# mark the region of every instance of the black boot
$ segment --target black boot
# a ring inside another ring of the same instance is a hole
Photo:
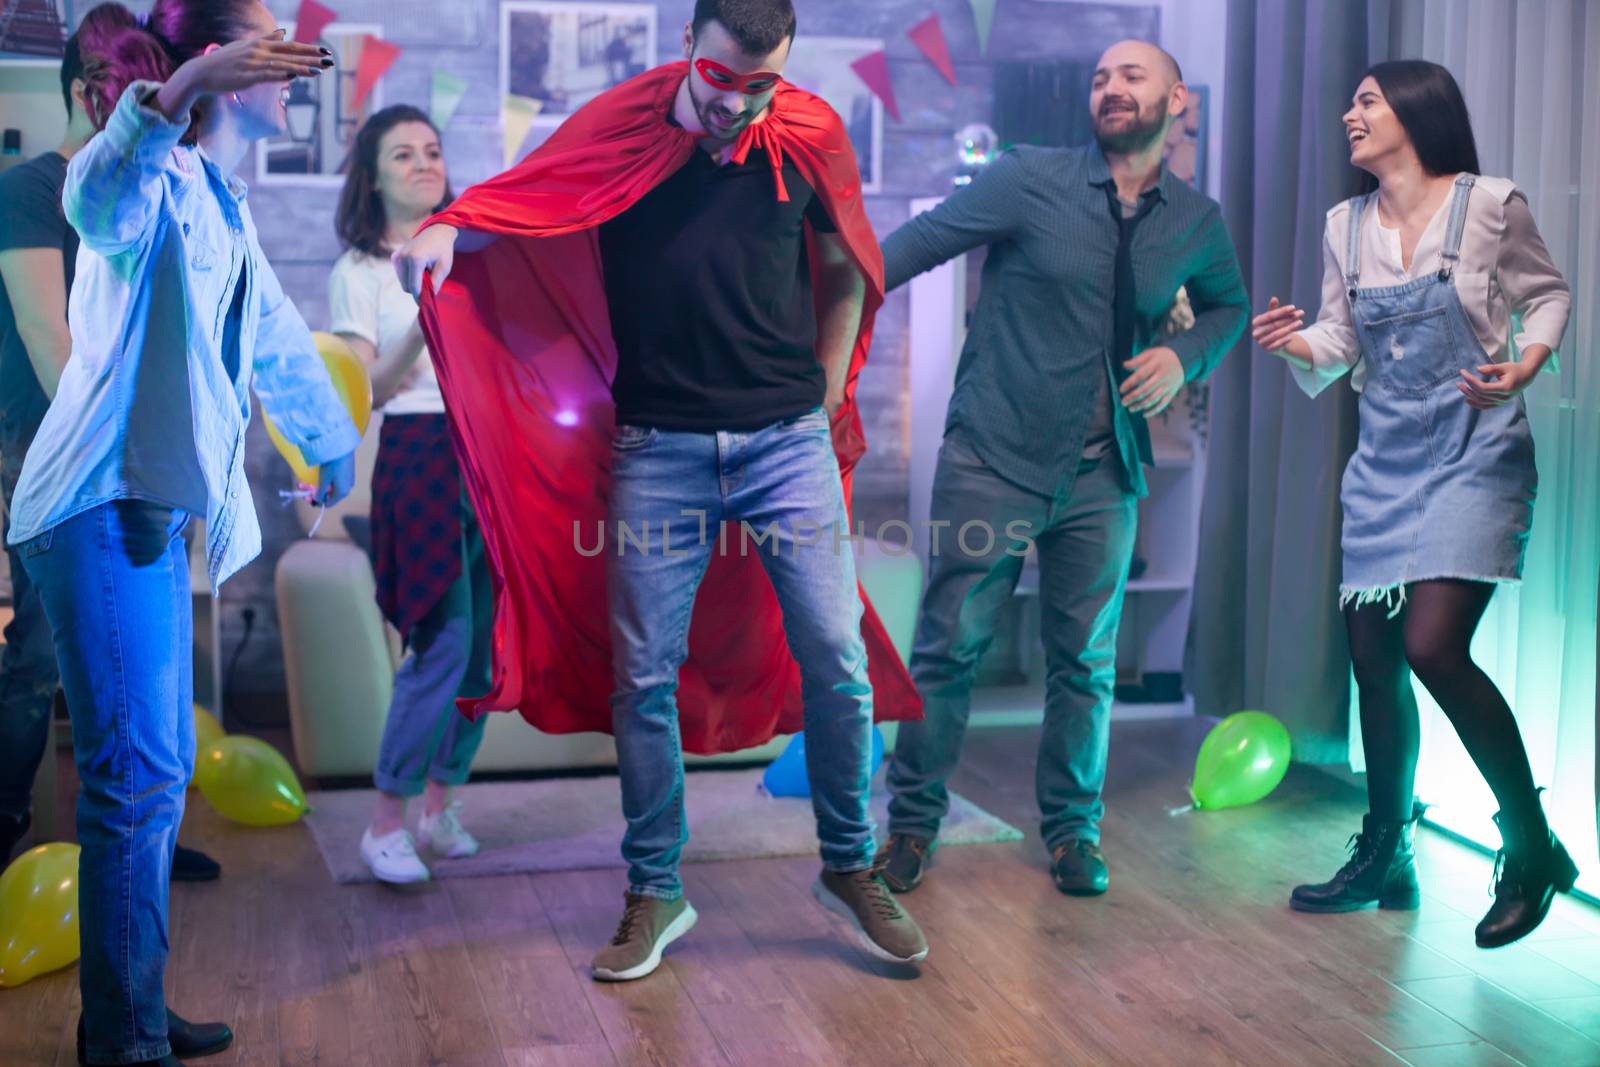
[[[1535,930],[1547,915],[1556,892],[1569,892],[1577,879],[1577,867],[1544,819],[1542,811],[1537,809],[1537,824],[1514,827],[1503,811],[1493,817],[1502,834],[1503,846],[1496,858],[1495,902],[1476,929],[1476,943],[1481,948],[1502,947],[1518,940]]]
[[[222,1052],[231,1046],[233,1035],[231,1029],[224,1023],[190,1023],[168,1008],[168,1038],[172,1048],[172,1058],[175,1063],[178,1058],[188,1059],[205,1057]],[[77,1030],[77,1057],[79,1065],[86,1065],[85,1044],[85,1023],[80,1015]],[[165,1064],[167,1059],[149,1062]]]
[[[1363,820],[1363,831],[1351,838],[1351,858],[1329,882],[1297,886],[1291,893],[1291,909],[1305,912],[1334,913],[1358,910],[1375,903],[1382,909],[1415,910],[1421,905],[1413,842],[1416,824],[1422,813],[1422,805],[1416,805],[1410,820],[1403,822],[1383,822],[1366,815]]]
[[[25,812],[20,816],[13,817],[0,814],[0,871],[7,866],[18,843],[25,837],[31,825],[31,812]]]
[[[208,855],[198,850],[190,849],[179,845],[175,847],[170,876],[172,881],[187,882],[204,882],[216,880],[220,875],[220,865]]]

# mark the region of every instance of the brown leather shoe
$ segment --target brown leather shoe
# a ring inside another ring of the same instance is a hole
[[[881,872],[887,885],[895,893],[909,893],[920,884],[938,846],[937,839],[930,839],[908,834],[891,834],[875,857],[874,864]]]
[[[1103,855],[1097,844],[1080,838],[1073,838],[1056,848],[1052,855],[1052,873],[1057,889],[1068,895],[1091,896],[1104,894],[1108,889],[1109,874]]]

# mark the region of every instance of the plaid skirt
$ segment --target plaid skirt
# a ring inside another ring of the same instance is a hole
[[[387,416],[382,424],[372,483],[371,513],[371,543],[377,602],[385,618],[406,638],[412,627],[432,610],[462,574],[462,510],[465,505],[461,475],[444,414]]]

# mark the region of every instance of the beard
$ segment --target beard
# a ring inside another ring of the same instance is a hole
[[[691,89],[690,95],[691,103],[706,138],[717,141],[731,142],[737,139],[747,122],[738,122],[728,130],[721,129],[712,122],[710,105],[702,104]],[[747,119],[747,115],[739,118]]]
[[[1118,129],[1106,130],[1106,119],[1110,117],[1105,114],[1103,104],[1101,114],[1097,115],[1094,122],[1095,137],[1104,152],[1126,154],[1144,150],[1163,138],[1166,131],[1166,113],[1163,107],[1153,107],[1147,111],[1140,110],[1138,104],[1134,102],[1130,122]],[[1128,115],[1126,111],[1117,114]]]

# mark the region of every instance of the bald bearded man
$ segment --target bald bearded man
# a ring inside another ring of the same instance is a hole
[[[1096,142],[1077,148],[1020,147],[1007,152],[938,207],[909,221],[885,240],[886,290],[979,245],[989,245],[980,294],[959,364],[932,492],[933,558],[910,665],[927,717],[901,726],[890,770],[890,836],[877,860],[897,893],[915,889],[933,855],[949,799],[945,783],[960,758],[976,667],[1020,575],[1029,541],[1037,547],[1047,683],[1035,785],[1055,884],[1065,894],[1105,893],[1109,877],[1099,843],[1118,628],[1135,535],[1138,498],[1148,491],[1141,466],[1153,462],[1145,419],[1163,411],[1186,382],[1205,377],[1243,333],[1248,299],[1218,205],[1168,173],[1162,161],[1165,135],[1186,107],[1187,93],[1177,61],[1153,44],[1125,40],[1108,49],[1098,63],[1089,92]],[[1185,287],[1195,315],[1191,328],[1166,338],[1161,330],[1180,287]]]

